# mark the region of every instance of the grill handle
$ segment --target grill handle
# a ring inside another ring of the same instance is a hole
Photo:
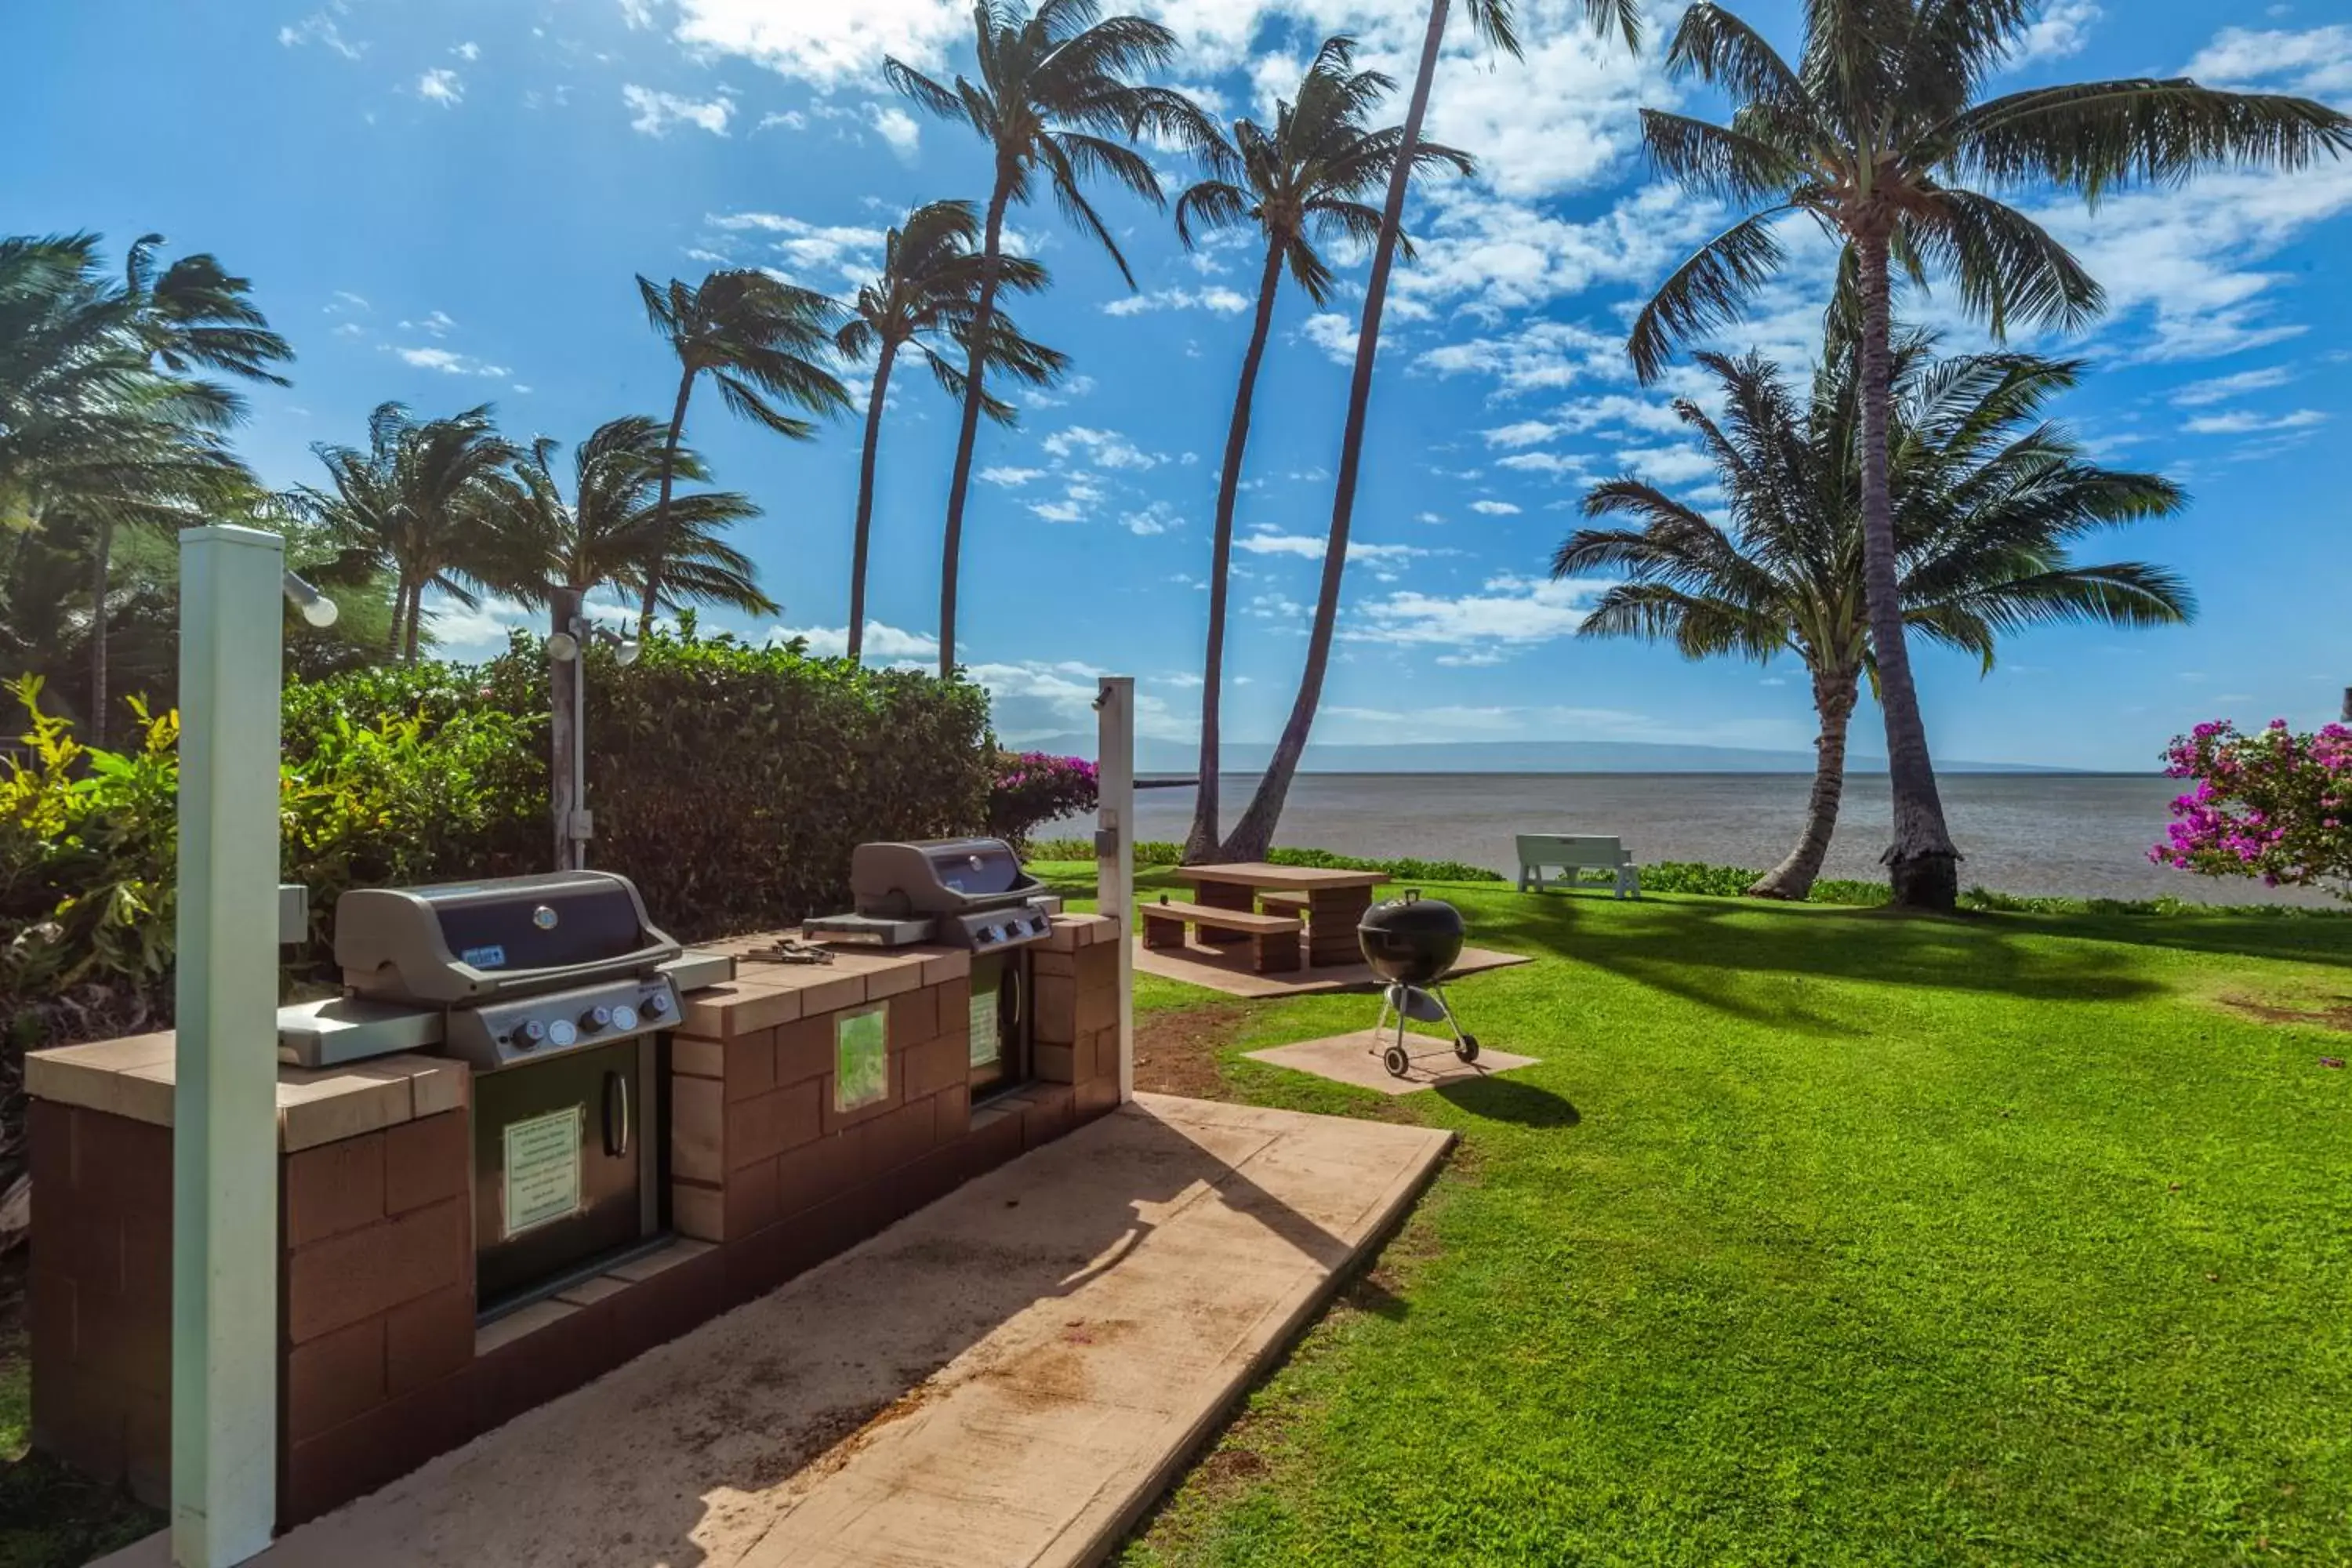
[[[628,1073],[610,1070],[605,1076],[605,1091],[604,1104],[604,1138],[606,1154],[615,1159],[627,1156],[631,1141],[632,1121]]]
[[[679,944],[667,941],[647,945],[629,954],[588,961],[580,963],[526,970],[485,970],[457,960],[449,966],[478,986],[497,991],[551,985],[559,982],[610,978],[625,968],[646,973],[681,953]]]

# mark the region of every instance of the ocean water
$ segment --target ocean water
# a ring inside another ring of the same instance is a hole
[[[1445,858],[1515,874],[1514,833],[1524,832],[1615,834],[1643,861],[1686,860],[1768,868],[1787,854],[1801,828],[1811,780],[1798,774],[1366,774],[1315,773],[1297,776],[1288,798],[1277,842],[1367,857]],[[2146,852],[2164,837],[2179,783],[2152,775],[1948,774],[1938,779],[1948,823],[1964,859],[1961,882],[2012,893],[2141,899],[2169,895],[2192,901],[2330,903],[2323,894],[2263,889],[2258,881],[2204,878],[2152,865]],[[1850,777],[1826,876],[1875,879],[1891,824],[1888,780],[1882,773]],[[1138,792],[1139,837],[1181,841],[1189,827],[1194,791],[1188,785]],[[1239,816],[1256,780],[1229,775],[1222,785],[1226,826]]]

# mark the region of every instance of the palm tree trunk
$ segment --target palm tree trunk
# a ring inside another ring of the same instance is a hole
[[[1316,716],[1334,635],[1386,294],[1401,232],[1403,209],[1449,12],[1449,0],[1431,0],[1428,24],[1412,93],[1384,205],[1380,233],[1367,283],[1328,536],[1318,602],[1299,689],[1268,768],[1222,853],[1226,860],[1261,860],[1267,852]]]
[[[402,649],[402,636],[408,602],[408,584],[404,574],[396,575],[394,600],[385,650],[387,659],[397,660]]]
[[[410,605],[404,638],[404,662],[412,666],[417,662],[420,655],[421,631],[421,602],[425,583],[421,581],[412,586],[410,593]]]
[[[655,529],[657,553],[646,563],[646,575],[641,601],[638,637],[641,642],[650,636],[665,562],[657,542],[664,537],[673,488],[675,460],[681,442],[682,429],[697,370],[690,364],[684,369],[675,402],[661,468]]]
[[[1882,231],[1859,236],[1856,247],[1863,318],[1862,368],[1862,489],[1866,605],[1879,676],[1893,794],[1893,842],[1881,858],[1888,868],[1895,905],[1948,911],[1957,907],[1958,857],[1946,826],[1907,655],[1892,519],[1888,448],[1892,369],[1887,236]]]
[[[112,526],[110,519],[96,519],[91,566],[92,613],[89,654],[89,687],[87,726],[91,746],[104,746],[107,732],[109,677],[107,606]]]
[[[1795,847],[1781,863],[1746,890],[1749,896],[1801,901],[1808,897],[1820,873],[1833,836],[1843,795],[1849,722],[1858,697],[1858,672],[1849,669],[1813,672],[1812,686],[1820,729],[1816,742],[1817,763],[1804,828]]]
[[[986,215],[982,257],[982,279],[975,311],[971,322],[966,386],[944,531],[939,637],[940,679],[949,679],[955,668],[955,637],[961,530],[984,392],[983,374],[998,287],[1003,224],[1011,192],[1013,170],[1001,165]]]
[[[888,381],[893,368],[898,344],[885,339],[880,349],[866,416],[854,537],[853,565],[845,653],[853,664],[861,661],[872,509],[875,490],[879,434]]]
[[[1282,251],[1279,242],[1269,239],[1253,331],[1244,363],[1230,426],[1215,511],[1207,640],[1204,661],[1199,769],[1194,816],[1181,858],[1187,865],[1215,859],[1219,852],[1222,668],[1228,605],[1230,562],[1237,493],[1252,421],[1255,389],[1270,332],[1273,310],[1279,288]]]

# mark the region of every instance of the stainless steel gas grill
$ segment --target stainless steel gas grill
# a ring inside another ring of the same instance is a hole
[[[992,838],[972,837],[927,841],[866,843],[855,848],[850,868],[854,911],[804,921],[803,935],[812,941],[894,947],[933,942],[971,951],[971,1089],[975,1096],[1021,1081],[1029,1071],[1028,965],[1024,949],[1047,938],[1061,900],[1027,872],[1008,843]]]
[[[478,1304],[487,1316],[522,1303],[653,1236],[659,1225],[661,1126],[656,1050],[658,1033],[677,1026],[681,945],[652,925],[634,884],[611,872],[576,871],[410,889],[352,889],[337,900],[335,952],[348,996],[280,1016],[281,1052],[336,1061],[393,1049],[436,1049],[471,1065]]]

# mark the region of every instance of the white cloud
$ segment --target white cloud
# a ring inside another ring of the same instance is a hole
[[[1676,434],[1685,427],[1672,405],[1616,393],[1572,399],[1559,409],[1555,416],[1562,432],[1579,433],[1604,426],[1624,426],[1661,434]]]
[[[455,375],[469,375],[501,379],[509,377],[513,374],[509,368],[490,363],[439,347],[403,347],[393,349],[397,356],[409,365]]]
[[[2275,365],[2189,384],[2175,390],[2170,396],[2171,403],[2178,406],[2201,406],[2227,400],[2248,393],[2279,386],[2292,379],[2294,373],[2286,366]]]
[[[866,110],[867,123],[902,162],[912,162],[919,147],[920,125],[906,110],[895,106],[869,103]]]
[[[1328,541],[1325,536],[1285,533],[1270,525],[1258,525],[1255,531],[1235,540],[1235,547],[1250,554],[1292,556],[1320,561],[1327,552]],[[1350,539],[1346,555],[1349,562],[1397,562],[1432,554],[1430,549],[1402,544],[1376,544]]]
[[[1033,502],[1029,510],[1042,521],[1052,523],[1066,524],[1085,521],[1088,514],[1085,506],[1076,500],[1066,500],[1060,501]]]
[[[1670,184],[1653,183],[1622,198],[1598,218],[1581,222],[1561,218],[1524,201],[1475,185],[1439,186],[1425,193],[1430,214],[1415,238],[1421,253],[1415,263],[1397,275],[1397,297],[1408,309],[1464,300],[1486,318],[1577,294],[1602,283],[1647,284],[1662,275],[1722,226],[1726,214],[1718,205]]]
[[[2101,7],[2090,0],[2056,0],[2024,32],[2010,63],[2018,65],[2068,57],[2079,52],[2087,44],[2092,28],[2104,16]]]
[[[1334,312],[1319,312],[1308,318],[1300,328],[1301,334],[1312,345],[1322,350],[1329,359],[1343,364],[1351,364],[1356,355],[1360,336],[1360,322],[1356,317]]]
[[[930,634],[906,630],[869,618],[865,625],[861,658],[872,660],[916,659],[935,661],[940,651],[937,638]],[[810,652],[820,657],[839,657],[847,651],[847,628],[817,626],[798,628],[778,626],[769,634],[777,640],[806,639]]]
[[[808,116],[798,110],[764,113],[754,130],[761,131],[780,127],[795,132],[804,131],[809,123]]]
[[[2311,428],[2326,422],[2330,416],[2318,410],[2303,409],[2279,416],[2265,416],[2242,410],[2226,414],[2189,418],[2181,427],[2189,433],[2205,435],[2230,435],[2278,432]]]
[[[646,135],[664,136],[674,124],[691,124],[718,136],[724,136],[735,106],[724,91],[710,100],[703,101],[633,84],[625,84],[621,91],[625,106],[635,113],[630,128]]]
[[[625,24],[630,30],[643,30],[653,26],[653,0],[618,0]]]
[[[276,37],[282,47],[294,47],[315,43],[348,60],[359,59],[368,46],[364,43],[353,44],[342,36],[334,16],[345,8],[337,5],[310,15],[293,24],[281,26]]]
[[[1472,374],[1492,376],[1507,394],[1567,386],[1583,378],[1626,379],[1629,375],[1622,340],[1571,322],[1538,318],[1506,334],[1440,345],[1423,353],[1418,362],[1443,375]]]
[[[980,470],[976,477],[983,482],[1006,488],[1019,488],[1045,476],[1048,470],[1004,466],[995,466]]]
[[[732,214],[706,216],[705,222],[714,228],[730,233],[760,232],[776,236],[772,245],[796,269],[833,271],[848,283],[865,282],[878,269],[887,237],[884,230],[853,226],[823,226],[768,212],[749,211]]]
[[[1440,525],[1446,521],[1444,517],[1433,511],[1425,510],[1416,514],[1414,521],[1426,524]]]
[[[1528,645],[1572,634],[1582,622],[1593,598],[1610,584],[1584,580],[1554,581],[1505,574],[1487,579],[1477,592],[1454,596],[1434,595],[1407,589],[1366,604],[1342,635],[1352,640],[1412,644],[1444,644],[1471,648],[1491,644]]]
[[[1126,317],[1157,310],[1200,309],[1230,315],[1249,310],[1252,302],[1248,297],[1228,288],[1212,286],[1196,291],[1176,288],[1129,295],[1108,301],[1101,307],[1104,313],[1116,317]]]
[[[479,47],[475,42],[467,41],[453,47],[450,52],[466,62],[472,63],[478,60],[480,54]]]
[[[1497,466],[1517,471],[1541,473],[1555,476],[1582,476],[1587,470],[1582,458],[1545,452],[1523,452],[1499,458]]]
[[[2336,24],[2302,31],[2225,28],[2189,61],[2186,73],[2211,86],[2269,86],[2308,96],[2326,96],[2352,90],[2352,25]]]
[[[1072,426],[1047,437],[1042,444],[1048,454],[1060,458],[1076,458],[1105,469],[1150,470],[1169,461],[1165,455],[1144,452],[1118,432],[1083,426]]]
[[[970,33],[971,7],[950,0],[856,0],[856,4],[777,3],[773,0],[678,0],[677,40],[696,50],[740,55],[781,74],[826,89],[865,87],[879,79],[884,58],[891,55],[928,70],[944,66],[948,47]]]
[[[1559,431],[1559,427],[1539,420],[1528,420],[1482,431],[1488,445],[1516,448],[1537,445],[1552,439]]]
[[[445,108],[453,107],[463,100],[464,92],[462,81],[456,71],[443,67],[425,70],[418,79],[414,89],[421,99],[441,104]]]
[[[1693,447],[1674,446],[1619,449],[1614,455],[1618,462],[1641,478],[1661,486],[1676,486],[1714,476],[1715,467],[1706,453]]]
[[[1182,527],[1182,519],[1175,507],[1164,499],[1151,502],[1141,510],[1127,512],[1120,520],[1121,526],[1131,533],[1140,537],[1157,536]]]
[[[1470,510],[1486,516],[1506,516],[1520,514],[1522,509],[1517,505],[1509,502],[1492,500],[1480,500],[1470,503]]]
[[[404,320],[398,323],[402,330],[420,331],[436,338],[444,337],[457,323],[442,310],[435,310],[420,320],[414,321]]]

